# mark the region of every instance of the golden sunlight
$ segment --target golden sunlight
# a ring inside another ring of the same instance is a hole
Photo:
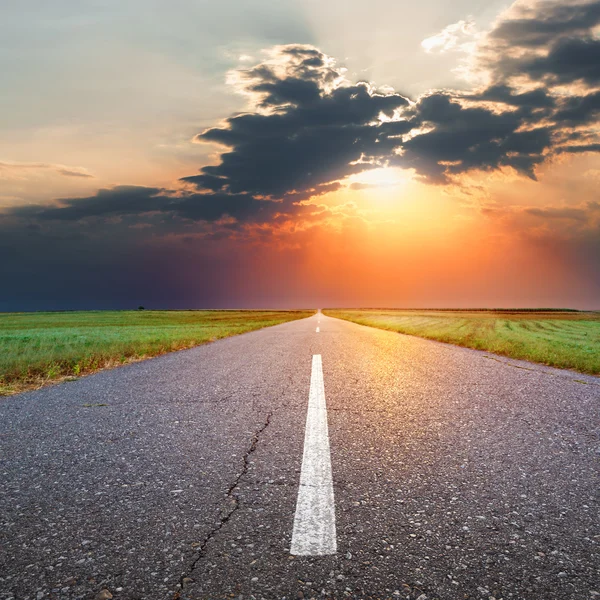
[[[410,179],[410,174],[403,169],[391,167],[382,167],[353,175],[348,179],[352,188],[356,189],[382,187],[397,187],[401,185],[405,185]]]

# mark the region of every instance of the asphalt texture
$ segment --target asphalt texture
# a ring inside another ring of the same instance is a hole
[[[257,331],[32,392],[0,400],[0,599],[246,599],[344,598],[584,600],[600,599],[600,417],[600,379],[353,324],[321,315]],[[334,486],[338,553],[323,557],[293,557],[289,552],[302,456],[312,354],[322,354]]]

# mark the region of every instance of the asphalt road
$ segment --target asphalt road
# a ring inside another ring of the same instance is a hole
[[[232,338],[0,401],[0,599],[104,598],[127,599],[307,598],[514,599],[600,599],[599,463],[600,459],[600,379],[316,316]],[[313,355],[321,355],[335,504],[336,554],[321,556],[290,555],[303,452]]]

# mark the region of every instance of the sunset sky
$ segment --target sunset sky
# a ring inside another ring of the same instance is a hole
[[[447,1],[237,0],[4,0],[0,7],[0,310],[93,308],[314,307],[565,307],[600,309],[600,0]]]

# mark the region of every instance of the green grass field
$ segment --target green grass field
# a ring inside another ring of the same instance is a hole
[[[314,311],[106,311],[27,313],[0,313],[0,395],[6,395],[55,381],[79,376],[105,368],[194,346],[226,337],[309,316]]]
[[[514,358],[532,361],[556,367],[573,369],[590,374],[600,375],[600,312],[554,311],[518,311],[488,310],[473,311],[419,310],[370,310],[323,310],[325,314],[355,322],[360,324],[487,351]]]

